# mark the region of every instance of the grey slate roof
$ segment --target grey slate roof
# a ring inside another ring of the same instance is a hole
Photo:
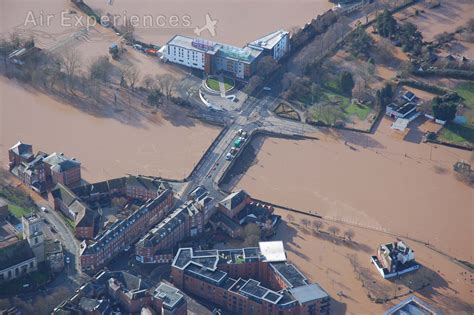
[[[22,240],[17,242],[0,249],[0,271],[23,262],[35,257],[33,252],[27,240]]]

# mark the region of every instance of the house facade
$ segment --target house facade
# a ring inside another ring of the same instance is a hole
[[[9,281],[35,271],[37,270],[37,261],[36,257],[29,244],[27,240],[21,240],[10,245],[2,248],[0,248],[0,283],[3,282]]]

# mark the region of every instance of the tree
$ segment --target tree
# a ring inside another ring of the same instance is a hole
[[[308,228],[311,223],[310,220],[309,220],[306,218],[301,218],[300,223],[302,225],[307,228]]]
[[[334,235],[332,236],[337,236],[339,234],[340,230],[337,226],[330,226],[328,229],[328,231],[332,234]]]
[[[143,83],[146,89],[148,90],[152,87],[155,82],[154,78],[151,75],[147,74],[149,75],[145,75],[143,79]]]
[[[444,102],[446,101],[441,101],[439,97],[435,97],[432,102],[432,110],[435,118],[440,120],[447,121],[451,121],[455,118],[457,109],[457,103],[450,101]]]
[[[81,66],[81,58],[78,50],[72,49],[67,49],[61,56],[61,63],[66,75],[66,83],[65,88],[69,87],[72,93],[74,89],[74,78],[77,72]]]
[[[263,79],[267,79],[270,74],[278,67],[278,63],[274,60],[272,56],[265,56],[258,61],[257,68],[257,72]]]
[[[400,28],[399,33],[399,37],[403,50],[407,52],[412,52],[415,56],[421,53],[423,38],[421,32],[418,31],[417,26],[410,22],[408,22],[403,24]]]
[[[359,78],[357,78],[353,89],[352,92],[352,94],[355,98],[360,100],[363,99],[366,88],[366,83],[363,79]]]
[[[367,56],[370,52],[372,45],[373,40],[372,39],[366,32],[364,28],[362,26],[358,26],[352,35],[350,39],[350,51],[356,56],[362,55],[366,55]]]
[[[249,94],[253,93],[256,89],[262,85],[263,81],[262,77],[261,77],[258,75],[253,75],[249,80],[249,81],[245,87],[244,90],[245,93]]]
[[[170,74],[167,73],[161,76],[157,76],[156,79],[157,79],[160,91],[165,95],[166,95],[167,99],[170,99],[173,94],[174,89],[176,84],[177,83],[175,78]]]
[[[103,82],[107,82],[112,68],[112,65],[109,60],[107,56],[101,56],[96,59],[96,60],[91,63],[89,70],[91,79],[94,79],[99,80]]]
[[[147,102],[151,105],[157,107],[159,107],[158,106],[163,95],[159,90],[155,88],[148,94],[147,98]]]
[[[353,236],[354,238],[355,232],[351,229],[347,229],[349,230],[344,231],[344,238],[345,238],[350,241],[352,241]]]
[[[140,77],[140,72],[138,68],[132,65],[125,68],[122,72],[123,77],[128,80],[128,81],[133,92],[135,89],[135,84],[139,81]]]
[[[392,36],[395,32],[396,28],[396,21],[393,17],[391,12],[389,10],[385,9],[382,14],[378,14],[376,21],[376,28],[379,34],[383,37],[388,37]]]
[[[351,95],[353,89],[355,84],[354,81],[353,77],[351,73],[347,71],[343,71],[340,76],[340,87],[343,93],[348,94],[346,95]]]
[[[313,228],[314,228],[319,232],[323,225],[323,222],[319,220],[315,220],[312,222]]]
[[[292,222],[294,222],[295,218],[292,214],[291,215],[290,213],[286,215],[286,217],[287,221],[291,223]]]
[[[258,246],[258,242],[260,241],[261,237],[261,230],[257,224],[253,223],[248,223],[244,228],[243,234],[244,238],[244,243],[246,247],[251,247]]]

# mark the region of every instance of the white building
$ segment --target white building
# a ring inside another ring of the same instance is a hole
[[[215,42],[199,38],[192,38],[180,35],[176,35],[164,46],[159,50],[162,55],[162,60],[171,62],[192,68],[202,70],[208,74],[219,72],[225,72],[242,79],[251,77],[256,71],[259,58],[268,55],[277,61],[287,54],[290,48],[289,41],[289,33],[281,30],[279,30],[263,37],[249,44],[242,48]]]
[[[272,56],[277,62],[290,51],[290,46],[289,33],[283,30],[278,30],[267,35],[253,42],[248,44],[249,47],[260,48],[266,50],[268,54]]]
[[[160,51],[163,55],[164,60],[179,64],[196,69],[205,70],[206,60],[206,54],[214,55],[217,50],[216,44],[212,42],[200,39],[199,40],[179,35],[175,35]]]

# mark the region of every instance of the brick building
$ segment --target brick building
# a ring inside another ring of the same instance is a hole
[[[63,153],[58,153],[54,152],[43,159],[46,179],[47,183],[53,186],[59,183],[69,187],[77,186],[81,181],[81,164],[74,158],[70,158],[66,157]]]
[[[301,272],[293,265],[287,262],[282,242],[261,242],[259,248],[248,248],[228,250],[194,250],[190,248],[180,248],[173,261],[171,274],[175,286],[220,307],[227,312],[238,314],[275,314],[279,315],[298,314],[329,314],[330,304],[330,296],[316,283],[311,284]]]
[[[145,204],[124,220],[116,222],[106,230],[97,235],[90,243],[84,242],[81,245],[81,265],[83,270],[94,270],[103,265],[118,253],[135,242],[138,238],[144,234],[155,224],[163,219],[168,213],[173,203],[173,192],[169,189],[165,189],[159,196]]]
[[[19,166],[22,163],[27,163],[34,159],[33,149],[32,145],[22,143],[20,140],[19,142],[12,147],[8,150],[9,160],[9,169],[11,170],[15,167]]]
[[[181,206],[177,208],[153,228],[143,237],[139,241],[136,245],[136,259],[142,263],[162,263],[171,262],[173,258],[172,249],[182,240],[187,237],[193,237],[203,233],[204,225],[207,223],[206,218],[210,218],[210,213],[213,212],[214,206],[212,202],[213,199],[206,194],[187,201]]]
[[[143,314],[152,313],[150,314],[184,315],[187,311],[187,304],[184,295],[170,284],[160,282],[156,288],[151,288],[139,277],[124,271],[102,271],[93,276],[90,281],[84,284],[68,299],[62,302],[59,306],[54,309],[53,314]]]

